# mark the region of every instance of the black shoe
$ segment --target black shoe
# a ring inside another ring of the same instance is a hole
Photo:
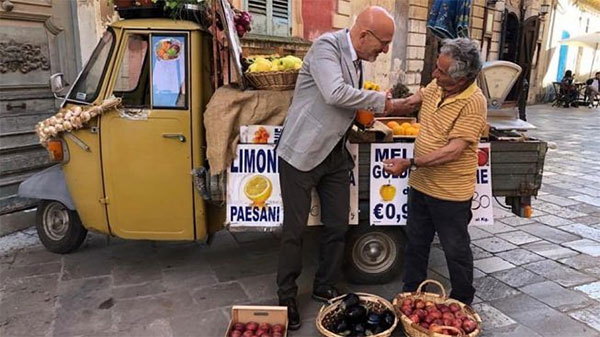
[[[288,330],[298,330],[301,326],[300,316],[298,310],[296,300],[293,298],[286,299],[280,299],[279,304],[281,306],[286,306],[288,314]]]
[[[312,298],[318,301],[325,302],[327,302],[332,299],[339,296],[340,295],[338,291],[333,287],[322,287],[315,289],[312,294]]]

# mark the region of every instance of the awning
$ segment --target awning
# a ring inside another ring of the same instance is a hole
[[[590,33],[566,39],[559,41],[559,43],[568,45],[573,46],[581,47],[590,48],[594,50],[590,72],[590,78],[594,69],[594,64],[597,52],[600,45],[600,32],[593,32],[595,33]]]
[[[593,12],[600,14],[600,0],[574,0],[571,2],[581,9]]]
[[[562,44],[566,44],[571,46],[584,47],[595,49],[597,48],[600,41],[600,32],[593,32],[595,33],[590,33],[566,39],[560,41],[558,42]]]

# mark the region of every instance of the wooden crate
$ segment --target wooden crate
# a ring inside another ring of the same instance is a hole
[[[287,307],[281,306],[247,306],[237,305],[232,307],[232,313],[230,322],[226,332],[225,337],[229,337],[234,324],[239,322],[246,323],[250,322],[265,323],[269,323],[270,325],[279,324],[283,325],[285,328],[283,336],[287,337],[288,326],[287,311]]]

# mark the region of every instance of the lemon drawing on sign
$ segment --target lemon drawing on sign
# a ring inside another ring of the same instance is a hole
[[[396,188],[393,186],[388,182],[387,184],[381,186],[379,192],[381,197],[383,201],[389,202],[393,200],[395,196],[396,192]]]
[[[253,202],[252,206],[263,207],[267,199],[271,196],[272,190],[272,183],[268,178],[263,175],[255,175],[248,180],[244,186],[244,192],[246,196]]]

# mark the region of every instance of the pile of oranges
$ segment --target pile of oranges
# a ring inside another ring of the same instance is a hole
[[[385,124],[393,131],[393,135],[396,136],[402,135],[403,136],[414,136],[418,135],[420,127],[419,123],[412,123],[405,122],[401,124],[395,121],[391,121]]]

